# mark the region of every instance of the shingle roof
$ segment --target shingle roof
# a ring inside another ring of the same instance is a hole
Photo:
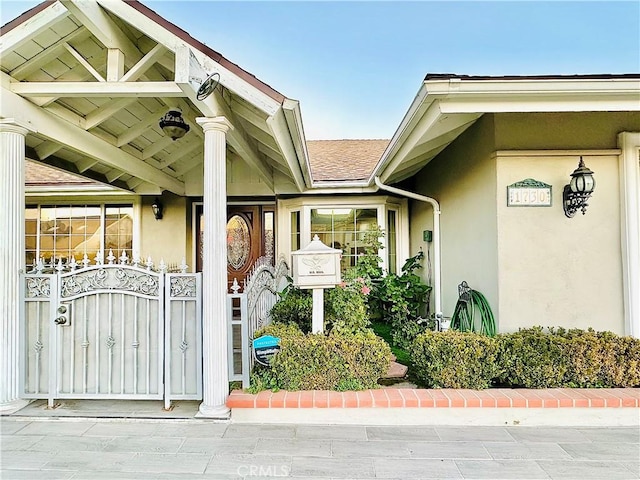
[[[366,140],[358,139],[356,140],[319,140],[307,141],[307,145],[313,181],[348,181],[368,179],[390,141],[383,139]]]
[[[84,177],[60,170],[38,162],[27,160],[25,172],[25,184],[32,187],[39,186],[48,186],[71,185],[80,187],[83,186],[105,186],[104,184]]]

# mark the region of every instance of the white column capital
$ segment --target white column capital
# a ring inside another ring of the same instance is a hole
[[[29,124],[23,121],[18,120],[11,118],[7,118],[3,119],[0,119],[0,133],[8,132],[9,133],[16,133],[25,136],[33,129]]]
[[[233,126],[226,117],[222,116],[218,116],[216,117],[198,117],[195,119],[198,124],[202,126],[204,132],[211,131],[211,130],[220,131],[225,133],[235,128]]]

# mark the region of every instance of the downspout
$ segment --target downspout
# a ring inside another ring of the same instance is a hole
[[[441,299],[441,265],[440,242],[440,216],[441,212],[439,204],[435,199],[425,196],[386,185],[382,183],[378,176],[374,176],[374,180],[376,185],[382,190],[416,200],[430,204],[433,208],[433,232],[434,254],[434,285],[435,307],[435,317],[439,331],[443,317]]]

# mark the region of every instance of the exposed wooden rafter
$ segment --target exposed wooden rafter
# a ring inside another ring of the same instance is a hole
[[[177,97],[184,96],[184,91],[174,82],[53,82],[12,82],[10,91],[25,97],[123,97],[127,96],[134,97]]]

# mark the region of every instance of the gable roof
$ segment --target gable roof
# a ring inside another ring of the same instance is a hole
[[[182,195],[199,182],[204,146],[202,129],[196,125],[196,118],[224,116],[234,126],[227,134],[227,149],[230,156],[246,163],[275,194],[279,189],[301,191],[312,187],[299,103],[288,98],[136,0],[70,0],[65,2],[46,1],[6,24],[0,31],[0,59],[2,86],[0,117],[11,118],[31,126],[26,141],[27,157],[94,178],[99,175],[111,184],[137,193],[156,194],[166,190]],[[181,108],[183,117],[192,128],[190,134],[173,143],[161,130],[157,123],[168,110]],[[197,91],[207,75],[219,74],[219,87],[203,100],[197,99]]]
[[[508,76],[474,76],[451,74],[427,74],[418,92],[371,176],[370,183],[376,176],[384,183],[397,183],[417,173],[485,113],[528,112],[569,112],[640,111],[640,73],[626,74]]]
[[[307,146],[311,168],[312,176],[314,183],[332,181],[355,181],[368,179],[390,140],[380,139],[366,140],[362,139],[350,140],[344,139],[342,140],[323,140],[307,141]]]

